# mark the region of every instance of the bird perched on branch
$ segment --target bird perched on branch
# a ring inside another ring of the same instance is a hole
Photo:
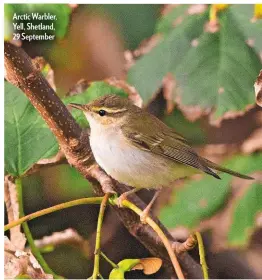
[[[206,173],[217,179],[221,179],[214,170],[220,171],[245,179],[253,179],[250,177],[233,171],[220,166],[200,156],[193,150],[185,139],[150,113],[134,105],[127,99],[111,94],[99,98],[88,104],[79,104],[71,103],[70,106],[83,111],[89,123],[91,129],[90,138],[90,145],[96,161],[111,177],[120,182],[133,187],[131,191],[126,192],[121,195],[118,200],[120,205],[123,200],[130,194],[135,192],[140,189],[145,188],[149,189],[154,188],[158,190],[149,204],[144,211],[141,218],[144,220],[148,214],[149,210],[159,193],[159,189],[166,187],[176,180],[182,178],[198,173]]]

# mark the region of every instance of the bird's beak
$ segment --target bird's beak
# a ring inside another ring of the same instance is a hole
[[[85,105],[82,104],[70,103],[68,105],[73,108],[80,109],[78,110],[86,111]]]

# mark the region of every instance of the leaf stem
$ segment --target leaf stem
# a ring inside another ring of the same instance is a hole
[[[103,197],[98,197],[84,198],[71,201],[59,204],[30,214],[8,224],[4,228],[5,231],[18,225],[24,223],[27,225],[25,222],[47,214],[78,205],[87,204],[100,204],[101,202],[100,209],[97,227],[96,246],[95,251],[94,270],[91,278],[96,280],[99,275],[99,261],[100,253],[113,267],[117,267],[117,265],[107,258],[100,250],[101,229],[105,208],[110,194],[107,194]],[[168,239],[163,232],[159,226],[148,216],[145,221],[155,231],[162,241],[168,253],[177,275],[179,279],[184,279],[184,276],[182,270],[172,247]],[[208,279],[207,266],[205,260],[205,254],[204,252],[203,241],[201,246],[199,245],[200,258],[202,267],[205,279]],[[142,214],[142,210],[132,203],[125,199],[122,203],[124,207],[128,208],[135,212],[136,214],[140,215]],[[114,199],[110,200],[109,203],[113,205],[117,205],[115,197]],[[201,244],[201,237],[200,233],[196,233],[199,244]],[[24,211],[20,211],[20,215],[24,215]],[[36,248],[41,257],[39,258],[43,258],[37,248]],[[19,184],[19,181],[16,181],[16,184]],[[21,185],[21,179],[19,179],[20,183]],[[33,253],[32,246],[31,248]]]
[[[35,257],[43,269],[45,273],[52,274],[55,279],[60,279],[64,277],[58,275],[53,272],[44,259],[39,250],[36,246],[33,238],[29,228],[27,222],[23,222],[22,225],[24,232],[31,249],[32,253]],[[21,178],[16,178],[15,180],[15,184],[17,189],[19,208],[19,214],[20,216],[24,216],[23,202],[22,185],[22,181]]]
[[[118,265],[116,264],[111,260],[101,251],[100,250],[100,255],[114,268],[118,268]]]
[[[60,210],[79,205],[86,204],[100,204],[103,198],[104,197],[93,197],[89,198],[83,198],[63,203],[44,209],[35,212],[28,215],[24,216],[19,219],[12,222],[6,225],[5,224],[4,231],[5,231],[10,229],[25,222],[36,218],[47,214],[55,212]],[[21,214],[24,212],[20,212]]]
[[[155,231],[162,241],[168,253],[175,270],[177,275],[178,279],[185,279],[182,270],[172,247],[168,239],[163,232],[159,226],[148,216],[147,218],[146,216],[145,222]],[[129,201],[128,200],[124,200],[122,203],[123,206],[130,209],[136,213],[136,214],[140,215],[142,214],[142,210],[140,209],[135,205]]]
[[[203,274],[204,279],[209,279],[208,271],[208,267],[205,259],[205,253],[204,246],[201,234],[199,232],[195,232],[195,235],[197,239],[198,243],[199,250],[200,262],[202,268]]]
[[[101,203],[100,208],[97,225],[96,238],[95,247],[95,251],[94,266],[93,273],[91,277],[91,279],[96,279],[100,276],[101,277],[99,270],[100,253],[101,235],[101,231],[103,220],[105,210],[109,197],[112,194],[108,193],[104,195],[104,196]]]

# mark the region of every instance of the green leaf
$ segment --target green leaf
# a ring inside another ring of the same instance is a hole
[[[198,225],[200,221],[211,216],[224,205],[226,199],[230,191],[230,183],[232,179],[232,176],[228,174],[218,174],[222,177],[220,181],[208,175],[204,175],[202,180],[196,181],[190,181],[181,189],[173,191],[170,204],[162,209],[160,213],[160,219],[166,227],[172,228],[181,225],[189,228],[193,228]],[[252,155],[248,156],[237,156],[233,158],[226,163],[222,164],[223,166],[247,175],[255,171],[260,170],[260,166],[262,161],[262,155]]]
[[[5,4],[5,10],[10,11],[5,19],[5,26],[9,26],[8,30],[13,27],[13,23],[18,23],[23,22],[26,27],[26,23],[32,23],[33,25],[37,25],[41,23],[48,25],[54,23],[54,30],[29,30],[27,29],[22,31],[27,35],[32,34],[43,34],[45,33],[49,35],[56,35],[56,37],[60,39],[65,36],[68,28],[70,18],[71,10],[68,4]],[[50,15],[56,16],[56,20],[44,20],[36,19],[38,20],[32,18],[32,13],[39,13],[41,16],[45,13],[50,13]],[[26,14],[30,16],[30,20],[17,20],[13,19],[14,13],[18,15],[24,15]],[[9,34],[9,38],[10,36],[9,32],[6,36]]]
[[[161,86],[163,77],[169,72],[173,73],[175,77],[177,86],[176,92],[181,98],[181,103],[185,106],[198,106],[202,109],[216,108],[214,113],[216,118],[223,116],[223,114],[229,111],[243,111],[249,105],[254,103],[254,97],[253,88],[254,80],[261,67],[259,53],[262,48],[261,32],[262,28],[262,21],[258,21],[254,24],[250,23],[250,14],[253,9],[253,5],[245,5],[244,9],[237,7],[240,5],[231,5],[227,10],[220,13],[219,20],[220,26],[218,32],[214,33],[209,33],[205,32],[205,25],[208,21],[208,12],[196,15],[184,15],[182,22],[174,29],[169,29],[170,18],[166,19],[166,27],[159,28],[166,33],[162,40],[155,48],[138,60],[134,66],[128,71],[128,82],[136,87],[144,101],[148,102],[159,87]],[[246,40],[254,38],[256,43],[254,47],[248,47]],[[177,14],[173,16],[177,18]]]
[[[183,105],[199,105],[203,108],[215,107],[215,116],[220,117],[225,113],[229,111],[244,111],[247,106],[254,103],[254,95],[253,91],[254,78],[262,67],[255,49],[250,48],[245,42],[245,38],[235,19],[234,11],[229,9],[221,14],[220,21],[220,31],[216,33],[203,33],[199,38],[199,43],[197,47],[191,48],[186,57],[176,70],[177,75],[176,78],[180,81],[179,85],[182,89],[181,97]]]
[[[249,239],[255,228],[255,223],[257,214],[262,212],[262,183],[253,183],[248,189],[242,198],[236,203],[233,215],[233,220],[228,233],[228,239],[229,245],[234,246],[242,246],[246,245]]]
[[[115,268],[110,272],[109,279],[125,279],[124,276],[124,271],[120,269],[116,268]]]
[[[261,30],[262,26],[262,22],[261,20],[251,21],[254,15],[254,6],[248,5],[232,5],[230,8],[233,14],[234,14],[234,18],[237,24],[241,30],[245,40],[250,40],[250,42],[253,46],[251,47],[255,49],[257,53],[261,52],[262,41]]]
[[[178,6],[174,8],[161,18],[159,20],[156,26],[156,33],[162,33],[166,34],[174,28],[174,24],[180,19],[182,21],[187,15],[187,11],[190,6],[190,5],[185,4],[183,5],[178,5]]]
[[[120,268],[124,271],[129,271],[136,265],[140,262],[140,259],[125,259],[121,261],[117,264],[119,268]]]
[[[140,262],[140,259],[125,259],[121,261],[117,264],[118,266],[118,268],[115,268],[110,272],[109,279],[125,279],[124,277],[124,273],[128,271],[132,270],[132,268]]]
[[[221,181],[209,176],[210,177],[205,176],[205,178],[199,181],[188,182],[181,190],[173,191],[170,204],[162,209],[160,213],[160,219],[164,225],[170,228],[173,228],[177,226],[184,226],[190,228],[194,228],[201,220],[210,216],[216,212],[223,204],[229,192],[229,186],[230,176],[223,176],[223,180]]]
[[[63,101],[66,105],[72,102],[73,103],[86,104],[90,102],[95,99],[108,94],[116,94],[123,97],[127,97],[127,93],[123,90],[119,88],[112,86],[107,83],[102,81],[97,81],[99,82],[92,82],[88,88],[87,89],[87,90],[80,94],[68,97],[63,98]],[[74,117],[79,124],[83,127],[88,127],[88,123],[82,111],[76,109],[72,109],[71,112]]]
[[[163,77],[169,72],[174,72],[173,70],[179,65],[191,47],[191,41],[194,39],[199,37],[202,32],[203,26],[208,19],[208,15],[206,12],[205,14],[188,16],[179,26],[168,33],[158,45],[140,59],[138,59],[135,65],[129,70],[127,78],[128,83],[135,86],[145,103],[149,101],[152,97],[152,96],[161,86]]]
[[[22,176],[34,163],[43,158],[48,158],[56,154],[58,150],[58,145],[54,136],[41,117],[21,90],[7,82],[5,84],[5,169],[7,173],[16,176]],[[81,94],[64,98],[63,100],[66,105],[71,102],[82,103],[87,103],[103,95],[113,93],[127,98],[127,94],[123,90],[110,85],[104,82],[93,82],[87,90]],[[73,109],[72,113],[78,123],[82,126],[89,126],[82,112]]]
[[[5,82],[5,160],[5,172],[14,176],[21,176],[35,163],[42,158],[47,158],[52,156],[58,152],[58,145],[55,138],[41,117],[21,90],[7,82]]]

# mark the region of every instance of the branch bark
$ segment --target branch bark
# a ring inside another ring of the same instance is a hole
[[[56,137],[62,150],[70,164],[74,166],[82,175],[92,183],[94,191],[98,195],[104,195],[104,191],[113,188],[116,192],[121,194],[130,188],[119,183],[104,173],[96,164],[90,148],[89,139],[87,132],[82,130],[75,121],[72,116],[38,69],[33,65],[29,56],[21,49],[9,43],[5,43],[5,61],[6,79],[13,84],[21,89],[27,96],[36,109],[37,109]],[[150,227],[141,223],[139,217],[129,209],[114,207],[116,212],[125,226],[132,235],[151,252],[151,254],[162,259],[165,266],[165,274],[166,278],[172,278],[176,277],[166,249],[160,239]],[[178,255],[179,261],[187,278],[202,278],[201,266],[193,260],[187,252]],[[136,204],[140,209],[144,209],[145,205],[137,195],[133,195],[131,198],[132,203]],[[175,241],[167,230],[156,217],[154,219],[169,239],[174,242]]]

